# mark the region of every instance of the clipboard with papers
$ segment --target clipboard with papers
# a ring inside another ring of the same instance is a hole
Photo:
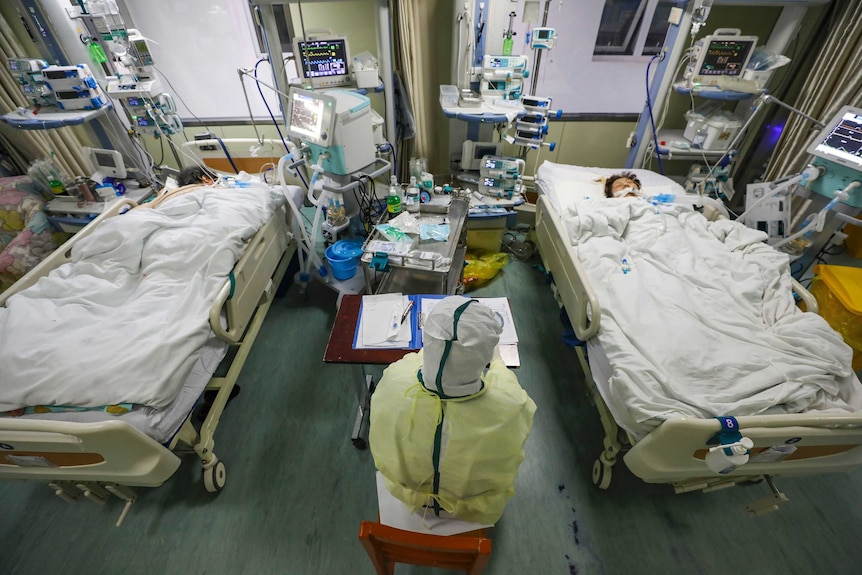
[[[353,345],[353,349],[421,349],[421,337],[419,330],[418,296],[409,296],[396,293],[394,294],[366,295],[362,297]]]

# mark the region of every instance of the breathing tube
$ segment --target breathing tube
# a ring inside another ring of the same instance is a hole
[[[300,281],[306,283],[310,278],[309,270],[313,262],[323,277],[327,274],[326,269],[316,252],[314,248],[315,244],[312,238],[309,237],[308,232],[302,221],[302,214],[299,208],[294,202],[290,194],[286,193],[286,184],[284,176],[284,168],[286,163],[294,159],[293,154],[286,154],[279,159],[277,169],[280,183],[287,201],[295,217],[295,221],[300,231],[301,238],[299,254],[300,272]],[[303,261],[303,251],[306,255],[306,259]]]
[[[314,191],[319,175],[323,171],[322,164],[324,160],[328,157],[328,154],[321,154],[312,169],[313,171],[307,192],[308,201],[316,208],[312,228],[309,246],[309,251],[317,256],[315,246],[319,234],[323,211],[322,207],[326,205],[326,200],[331,194],[324,189],[322,189],[320,196],[316,198],[314,196]],[[326,269],[319,260],[315,262],[318,267],[319,273],[324,277],[327,273]],[[306,262],[306,267],[303,271],[307,274],[311,269],[310,260]]]

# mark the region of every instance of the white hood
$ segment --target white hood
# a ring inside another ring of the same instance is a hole
[[[484,369],[491,359],[502,329],[501,323],[494,312],[478,301],[452,295],[439,301],[423,325],[423,354],[422,383],[428,390],[446,397],[461,397],[474,394],[482,388],[481,377]]]

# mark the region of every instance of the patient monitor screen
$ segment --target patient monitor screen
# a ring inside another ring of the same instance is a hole
[[[349,83],[348,66],[348,52],[345,38],[336,39],[301,41],[297,42],[298,52],[295,56],[301,68],[301,73],[304,78],[312,80],[326,78],[333,80],[343,79],[344,84]],[[331,80],[327,85],[336,85]]]
[[[817,156],[857,168],[862,168],[862,110],[856,109],[854,110],[846,110],[831,122],[828,127],[819,137],[815,146],[808,151]]]
[[[326,104],[326,100],[301,93],[293,92],[292,98],[291,114],[289,120],[290,133],[302,139],[307,139],[316,143],[322,140],[324,129],[324,108]]]
[[[749,54],[752,50],[755,42],[750,40],[711,40],[708,45],[697,75],[706,76],[727,75],[725,76],[742,76]]]

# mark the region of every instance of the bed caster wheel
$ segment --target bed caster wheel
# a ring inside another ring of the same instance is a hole
[[[218,493],[224,488],[226,481],[226,469],[225,465],[222,461],[218,461],[216,464],[209,468],[205,468],[203,471],[203,480],[206,491],[210,493]]]
[[[594,463],[592,473],[592,482],[600,489],[608,489],[610,485],[612,477],[612,467],[603,463],[599,458]]]

